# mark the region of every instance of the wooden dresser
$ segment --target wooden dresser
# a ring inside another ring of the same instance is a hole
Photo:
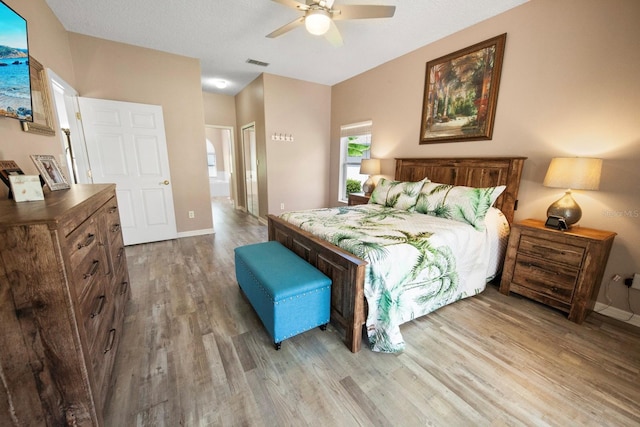
[[[0,200],[0,425],[65,425],[102,426],[104,406],[124,318],[124,309],[129,293],[129,281],[114,184],[101,185],[73,185],[71,189],[46,193],[44,201],[16,203],[12,200]]]
[[[500,292],[507,294],[514,292],[568,313],[568,319],[581,324],[594,306],[612,245],[616,233],[577,226],[567,231],[560,231],[546,228],[543,221],[529,219],[513,225],[509,239],[500,287]]]

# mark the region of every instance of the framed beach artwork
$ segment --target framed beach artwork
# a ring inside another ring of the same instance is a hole
[[[420,144],[482,140],[490,140],[492,136],[502,64],[506,39],[506,33],[428,62],[427,63],[423,103]]]
[[[55,135],[52,107],[51,100],[48,89],[48,81],[45,68],[36,60],[30,55],[29,62],[31,77],[31,90],[32,100],[33,122],[22,121],[22,127],[24,131],[50,136]]]
[[[61,170],[53,155],[30,155],[31,158],[39,171],[41,176],[51,191],[66,189],[70,188],[70,185]]]
[[[28,40],[27,21],[20,15],[3,2],[0,1],[0,116],[8,117],[20,120],[33,121],[30,85],[30,76]]]

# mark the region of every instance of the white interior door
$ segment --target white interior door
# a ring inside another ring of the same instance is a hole
[[[94,183],[115,183],[124,242],[127,245],[172,239],[177,237],[176,223],[162,110],[160,106],[79,97],[79,101],[87,151]]]
[[[245,185],[246,207],[248,212],[256,217],[259,216],[257,169],[256,140],[255,133],[255,125],[253,124],[242,127],[243,157],[245,176]]]

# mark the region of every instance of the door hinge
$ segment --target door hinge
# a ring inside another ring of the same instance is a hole
[[[81,113],[80,112],[76,112],[75,115],[76,115],[76,119],[80,121],[82,121]]]

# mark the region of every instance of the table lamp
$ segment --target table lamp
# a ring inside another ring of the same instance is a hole
[[[566,188],[567,190],[564,196],[549,206],[547,213],[547,217],[559,217],[563,219],[568,228],[579,221],[582,215],[582,211],[580,207],[573,198],[571,194],[571,190],[597,190],[599,186],[602,164],[602,159],[573,157],[574,158],[552,158],[544,180],[543,185],[548,187],[561,188]]]
[[[368,179],[364,182],[362,187],[364,194],[370,196],[376,186],[372,179],[372,176],[380,174],[380,159],[362,159],[360,169],[360,174],[365,175],[369,175]]]

